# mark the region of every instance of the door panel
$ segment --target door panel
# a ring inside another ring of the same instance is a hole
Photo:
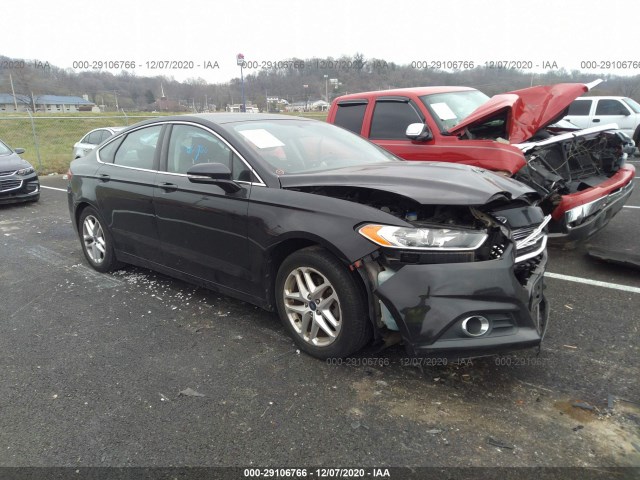
[[[221,285],[245,292],[249,290],[249,262],[247,256],[247,219],[248,201],[251,185],[243,183],[240,191],[226,194],[220,187],[210,184],[198,184],[190,182],[186,174],[189,167],[198,163],[223,163],[233,169],[233,153],[218,137],[199,127],[188,125],[173,125],[167,153],[167,172],[157,175],[154,196],[154,202],[159,234],[163,251],[163,265]]]
[[[156,148],[162,126],[153,126],[134,131],[125,138],[117,149],[113,162],[104,163],[97,172],[98,182],[96,189],[96,199],[114,239],[117,250],[152,261],[158,261],[160,257],[160,250],[153,204],[153,198],[158,152]]]

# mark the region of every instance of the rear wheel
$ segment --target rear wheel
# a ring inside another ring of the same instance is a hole
[[[365,303],[361,292],[351,274],[341,262],[326,250],[318,247],[309,247],[291,254],[281,265],[276,280],[276,296],[278,311],[281,320],[300,348],[315,357],[325,359],[332,357],[344,357],[361,349],[369,341],[371,327],[366,315]]]
[[[87,207],[82,211],[79,221],[79,230],[80,238],[84,254],[91,266],[96,270],[102,272],[107,272],[121,267],[121,263],[117,261],[114,250],[112,238],[104,223],[96,210],[91,207]]]

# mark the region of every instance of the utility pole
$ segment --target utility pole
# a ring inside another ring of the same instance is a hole
[[[17,101],[16,98],[14,89],[14,85],[13,83],[11,73],[10,75],[10,80],[12,92],[12,94],[14,101],[14,106],[16,111],[18,111]]]
[[[245,64],[244,55],[241,53],[239,53],[236,58],[237,58],[237,63],[241,68],[241,80],[242,100],[242,104],[241,111],[246,113],[245,93],[244,89],[243,68]]]

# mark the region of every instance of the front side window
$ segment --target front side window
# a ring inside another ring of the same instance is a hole
[[[195,126],[189,125],[174,125],[172,131],[169,146],[167,171],[173,173],[186,174],[189,169],[196,164],[205,163],[220,163],[226,166],[231,170],[232,166],[232,152],[219,138],[207,131]]]
[[[620,101],[612,99],[600,99],[598,103],[595,114],[598,115],[613,115],[611,116],[626,115],[630,113],[627,109]]]
[[[158,141],[162,127],[161,125],[157,125],[136,130],[128,134],[122,142],[116,152],[113,163],[117,165],[150,170],[154,169],[154,160],[157,147]],[[102,158],[102,149],[100,154]]]
[[[4,143],[0,142],[0,155],[7,155],[12,153],[11,149],[8,148]]]
[[[585,116],[589,115],[592,103],[592,100],[576,100],[569,105],[568,115],[581,116]]]
[[[423,122],[416,110],[409,102],[399,101],[378,101],[375,106],[370,131],[369,138],[374,139],[407,140],[406,131],[407,126],[413,123],[421,123]]]
[[[636,113],[640,113],[640,104],[634,100],[630,98],[623,98],[623,101],[630,107],[632,111]]]
[[[88,135],[87,143],[94,145],[97,145],[101,143],[102,139],[102,134],[103,130],[98,130],[93,132]]]

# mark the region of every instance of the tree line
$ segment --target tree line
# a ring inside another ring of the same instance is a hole
[[[436,85],[460,85],[474,87],[490,95],[531,86],[567,82],[589,82],[599,78],[607,80],[592,93],[600,95],[620,95],[640,99],[640,76],[599,75],[561,69],[538,73],[510,69],[490,68],[483,66],[451,71],[417,67],[421,65],[403,65],[376,58],[365,58],[361,53],[349,56],[320,58],[292,58],[249,73],[244,78],[245,99],[265,111],[268,98],[281,98],[291,103],[333,98],[346,93],[394,88]],[[31,97],[39,95],[87,95],[89,100],[97,105],[104,105],[106,110],[123,109],[127,111],[150,111],[169,106],[174,110],[191,111],[223,110],[227,105],[241,103],[241,78],[233,78],[229,82],[212,84],[201,78],[190,78],[181,82],[170,76],[141,77],[125,70],[117,74],[105,71],[78,71],[56,67],[43,61],[19,62],[8,57],[0,57],[0,93],[11,93],[11,80],[16,94]],[[166,95],[166,103],[159,102],[162,92]]]

